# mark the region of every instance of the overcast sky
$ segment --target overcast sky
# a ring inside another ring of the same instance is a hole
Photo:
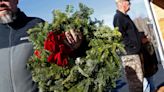
[[[52,20],[52,14],[51,12],[55,9],[61,9],[59,10],[64,11],[66,7],[66,5],[70,4],[74,6],[76,10],[77,9],[79,1],[80,2],[85,4],[89,7],[94,9],[94,14],[92,16],[93,18],[97,18],[97,19],[101,20],[103,19],[105,24],[111,26],[109,27],[113,27],[112,25],[113,17],[115,13],[116,9],[115,0],[19,0],[19,5],[18,5],[21,10],[25,12],[28,16],[32,16],[39,17],[49,22],[53,21]],[[147,17],[147,14],[146,9],[144,4],[144,0],[132,0],[131,3],[131,9],[129,13],[128,13],[132,19],[139,16],[146,17]]]

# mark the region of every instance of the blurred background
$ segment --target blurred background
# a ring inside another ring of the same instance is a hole
[[[115,0],[81,0],[20,0],[19,4],[19,8],[27,14],[27,15],[32,16],[39,17],[49,22],[53,21],[52,20],[52,12],[54,9],[58,9],[62,11],[65,11],[66,5],[70,5],[70,4],[74,6],[76,11],[77,8],[78,10],[78,5],[80,2],[88,6],[89,7],[94,9],[94,15],[93,13],[92,18],[96,18],[100,20],[104,20],[104,23],[112,28],[113,28],[113,24],[112,24],[114,13],[115,15],[116,7]],[[135,19],[137,17],[143,17],[141,18],[147,17],[147,14],[144,2],[143,0],[131,0],[131,10],[129,12],[130,17],[133,19]]]

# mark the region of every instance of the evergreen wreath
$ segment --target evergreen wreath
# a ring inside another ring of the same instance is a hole
[[[65,12],[61,12],[60,10],[54,10],[53,13],[54,17],[52,23],[42,23],[33,28],[28,31],[29,37],[30,35],[30,40],[33,44],[34,48],[34,53],[29,60],[27,64],[28,67],[31,71],[33,80],[38,84],[39,92],[97,92],[101,92],[108,91],[112,88],[116,86],[116,81],[120,75],[120,61],[118,56],[116,52],[124,52],[123,46],[121,43],[122,37],[120,33],[117,29],[111,30],[110,27],[104,25],[103,22],[96,19],[92,20],[90,16],[93,14],[93,9],[89,8],[80,2],[79,6],[79,10],[73,12],[73,5],[68,5]],[[71,29],[75,29],[82,32],[83,36],[83,41],[82,45],[79,50],[73,51],[68,47],[64,44],[63,40],[65,37],[64,32]],[[82,55],[77,55],[78,52]]]

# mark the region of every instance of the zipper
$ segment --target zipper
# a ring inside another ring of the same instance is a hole
[[[10,47],[9,51],[9,55],[10,61],[9,62],[10,74],[11,88],[13,91],[14,92],[16,92],[16,89],[14,81],[14,76],[13,72],[12,68],[13,70],[12,63],[13,62],[12,55],[13,48],[12,45],[12,35],[13,29],[7,24],[8,27],[10,31],[9,36],[9,49]]]

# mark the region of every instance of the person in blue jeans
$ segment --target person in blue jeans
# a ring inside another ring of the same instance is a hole
[[[153,76],[158,70],[158,63],[157,59],[153,45],[148,39],[145,35],[144,32],[141,32],[140,34],[142,41],[142,50],[141,48],[142,54],[142,58],[144,63],[143,68],[144,66],[144,73],[145,81],[146,81],[148,82],[143,82],[145,87],[145,90],[146,90],[147,87],[149,87],[150,91],[144,91],[145,92],[154,92],[155,88],[153,77]]]

